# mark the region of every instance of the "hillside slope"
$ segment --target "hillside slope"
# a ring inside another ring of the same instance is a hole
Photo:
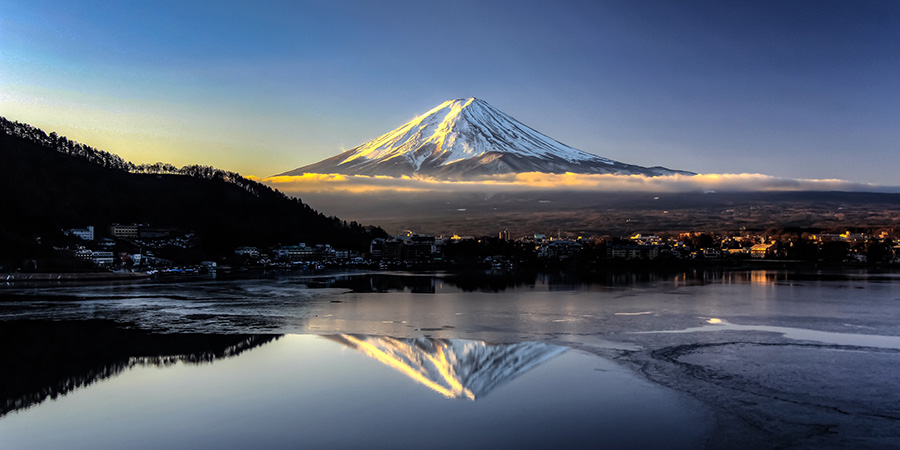
[[[195,232],[200,236],[201,250],[206,255],[225,255],[238,245],[264,245],[307,243],[328,243],[346,248],[364,249],[373,236],[381,236],[383,231],[324,216],[297,199],[288,197],[277,191],[234,174],[203,166],[194,166],[177,169],[169,165],[135,166],[105,152],[101,152],[28,126],[0,118],[3,131],[0,135],[0,190],[3,196],[0,220],[0,257],[10,258],[29,257],[41,248],[60,240],[62,228],[92,225],[99,228],[114,223],[143,223]],[[137,171],[160,173],[133,173]]]

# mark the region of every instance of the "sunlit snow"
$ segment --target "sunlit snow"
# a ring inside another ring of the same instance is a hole
[[[626,164],[576,149],[542,134],[477,98],[448,100],[392,131],[332,158],[282,174],[297,175],[304,173],[341,173],[353,175],[430,176],[446,179],[467,179],[493,174],[530,172],[553,173],[606,173],[655,176],[692,173],[671,170],[660,167],[644,167]]]

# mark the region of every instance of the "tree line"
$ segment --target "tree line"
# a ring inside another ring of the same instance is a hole
[[[119,170],[137,174],[160,174],[183,175],[206,180],[216,180],[236,185],[255,196],[278,197],[284,199],[292,199],[299,203],[299,199],[289,197],[283,193],[266,185],[246,178],[235,172],[222,170],[211,166],[197,165],[187,165],[180,168],[168,163],[158,162],[151,164],[135,164],[125,160],[119,156],[69,139],[65,136],[60,136],[55,132],[47,133],[40,129],[27,124],[9,120],[4,117],[0,116],[0,128],[7,134],[25,139],[58,152],[85,160],[105,168]]]

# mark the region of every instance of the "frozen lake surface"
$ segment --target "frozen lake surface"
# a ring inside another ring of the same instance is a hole
[[[278,448],[304,446],[315,448],[549,448],[900,448],[900,276],[894,273],[749,271],[603,275],[588,279],[565,276],[346,274],[225,281],[207,280],[100,285],[8,286],[0,290],[0,333],[8,344],[0,353],[5,370],[1,383],[0,448],[198,448]]]

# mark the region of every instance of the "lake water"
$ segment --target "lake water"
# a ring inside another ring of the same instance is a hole
[[[749,271],[735,272],[695,271],[675,274],[627,273],[590,276],[474,274],[462,275],[354,274],[97,285],[7,286],[0,291],[0,335],[5,343],[0,359],[5,367],[0,382],[0,448],[499,448],[900,448],[900,276],[894,273]]]

